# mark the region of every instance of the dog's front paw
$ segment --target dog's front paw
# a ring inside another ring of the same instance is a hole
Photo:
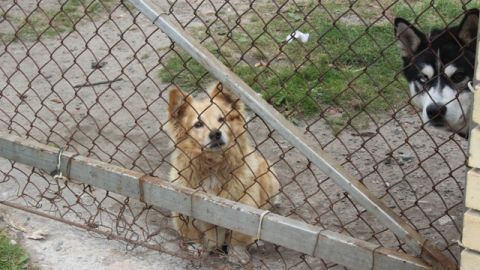
[[[235,264],[239,264],[243,265],[247,264],[250,260],[250,255],[245,246],[230,246],[228,250],[228,261]]]
[[[280,208],[283,203],[284,199],[282,198],[282,194],[278,194],[268,200],[271,206],[270,211],[275,212],[280,209]]]
[[[202,257],[209,253],[207,251],[206,253],[204,246],[201,244],[197,243],[193,241],[187,241],[182,243],[182,249],[183,249],[189,253],[196,257]]]

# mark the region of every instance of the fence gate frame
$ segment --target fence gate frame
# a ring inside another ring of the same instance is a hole
[[[64,152],[57,148],[19,137],[8,133],[0,132],[0,156],[24,164],[49,172],[56,170],[57,158],[61,160],[61,171],[71,179],[112,192],[126,196],[172,211],[180,213],[256,237],[259,224],[261,229],[260,239],[312,256],[328,260],[355,269],[438,269],[453,270],[458,268],[455,262],[448,257],[422,236],[407,222],[375,196],[358,180],[318,146],[305,144],[308,140],[301,130],[295,126],[268,103],[257,95],[255,91],[220,61],[162,10],[158,4],[150,0],[127,0],[132,4],[149,20],[182,48],[212,75],[238,96],[242,101],[266,122],[287,141],[321,170],[356,201],[406,244],[420,259],[392,249],[327,230],[290,218],[274,214],[263,215],[263,210],[248,206],[187,188],[177,186],[167,181],[117,166],[68,152]],[[480,77],[479,58],[477,52],[475,87]],[[478,93],[476,90],[477,101],[475,107],[479,115]],[[8,202],[0,202],[9,206],[19,207]],[[480,120],[478,114],[475,119]],[[477,127],[476,132],[480,134]]]
[[[179,25],[169,18],[169,14],[163,11],[160,6],[153,1],[135,0],[128,0],[149,20],[163,31],[169,37],[173,40],[212,75],[233,92],[258,115],[263,119],[286,140],[320,169],[356,201],[372,214],[384,225],[403,241],[435,269],[457,269],[456,263],[442,253],[438,249],[422,236],[409,224],[377,198],[362,184],[357,180],[337,162],[318,146],[306,144],[308,138],[295,126],[263,99],[259,98],[255,91],[220,61]]]

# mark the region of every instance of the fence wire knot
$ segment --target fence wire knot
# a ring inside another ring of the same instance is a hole
[[[259,240],[260,240],[261,232],[263,224],[263,220],[266,215],[270,213],[272,213],[268,210],[267,210],[263,212],[260,216],[259,224],[258,225],[256,239]]]
[[[460,247],[462,248],[466,248],[465,247],[462,241],[458,239],[454,242]]]
[[[468,85],[468,87],[471,92],[475,92],[475,89],[473,85],[472,81],[469,81],[467,85]]]
[[[60,179],[64,180],[68,180],[67,179],[63,174],[61,170],[61,158],[63,154],[64,150],[63,146],[59,151],[57,155],[57,160],[56,169],[49,174],[56,180]]]

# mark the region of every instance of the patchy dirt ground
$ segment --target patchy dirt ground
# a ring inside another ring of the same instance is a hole
[[[59,146],[69,146],[67,150],[164,178],[170,168],[168,161],[172,148],[170,140],[163,131],[168,83],[160,81],[158,72],[169,72],[162,69],[162,60],[174,53],[170,40],[142,17],[133,18],[127,8],[112,5],[110,16],[84,17],[76,24],[73,32],[62,32],[53,37],[41,38],[39,42],[31,39],[3,42],[0,47],[0,129],[22,136],[28,136],[38,141]],[[455,135],[423,126],[417,114],[408,106],[361,130],[348,127],[336,135],[325,120],[303,119],[298,124],[309,136],[311,144],[319,144],[365,184],[376,195],[382,198],[387,205],[406,218],[424,235],[452,257],[459,257],[459,248],[454,242],[460,238],[467,142]],[[181,253],[170,234],[168,213],[116,195],[78,185],[54,182],[46,173],[1,159],[0,199],[32,207],[44,212],[119,235],[128,239],[137,239]],[[279,212],[293,218],[397,249],[401,246],[397,239],[360,206],[356,204],[340,189],[260,119],[252,115],[248,128],[259,151],[269,159],[281,182],[284,203]],[[48,230],[48,240],[36,241],[19,238],[41,269],[63,269],[74,264],[81,269],[119,269],[128,265],[140,269],[158,268],[161,261],[165,269],[193,267],[191,262],[143,249],[138,249],[125,253],[125,244],[94,237],[83,231],[2,207],[3,217],[26,226]],[[255,265],[264,268],[336,268],[331,264],[266,244],[253,250]],[[32,0],[13,5],[4,1],[0,6],[8,15],[0,24],[1,31],[13,31],[6,21],[22,15],[19,5],[26,13],[39,12]],[[188,4],[182,2],[173,10],[182,23],[189,22],[193,13]],[[58,8],[56,1],[42,1],[40,6],[44,11]],[[198,10],[202,18],[216,15],[206,7]],[[189,27],[202,25],[198,18],[190,23]],[[238,9],[249,7],[242,2],[238,2]],[[226,9],[230,16],[235,16],[234,11]],[[332,114],[343,113],[338,110],[330,110]],[[99,82],[94,86],[79,86]]]
[[[199,267],[187,260],[144,248],[138,248],[132,251],[128,250],[123,242],[111,241],[68,225],[59,222],[33,215],[8,207],[0,206],[0,228],[5,229],[11,234],[13,239],[27,251],[30,257],[29,263],[33,269],[77,269],[82,270],[93,269],[106,270],[139,269],[143,270],[150,269],[210,269],[205,267]],[[39,239],[30,239],[32,233],[41,231],[44,235]]]

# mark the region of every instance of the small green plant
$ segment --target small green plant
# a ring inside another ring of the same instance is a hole
[[[478,8],[480,3],[478,0],[468,1],[463,4],[458,1],[445,0],[429,1],[422,0],[424,1],[408,1],[408,4],[402,1],[394,6],[394,12],[398,17],[402,17],[411,21],[415,21],[418,26],[425,31],[428,31],[435,27],[439,27],[442,28],[449,25],[456,25],[460,19],[463,18],[463,9]]]
[[[15,244],[10,244],[10,240],[4,232],[0,232],[0,269],[16,270],[25,269],[28,267],[28,263],[29,257],[21,247]]]

